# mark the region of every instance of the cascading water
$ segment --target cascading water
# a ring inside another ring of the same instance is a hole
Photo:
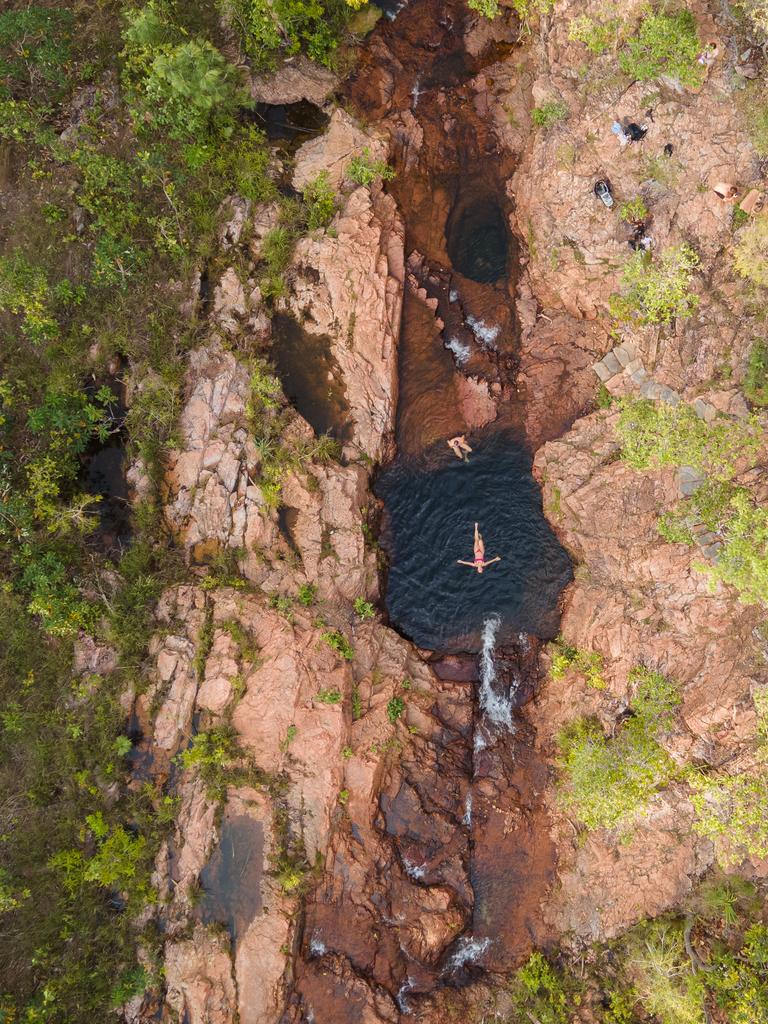
[[[498,615],[491,615],[484,622],[482,634],[482,645],[480,657],[480,705],[483,712],[491,722],[508,730],[513,730],[511,697],[499,694],[494,687],[497,677],[494,655],[496,638],[502,621]]]

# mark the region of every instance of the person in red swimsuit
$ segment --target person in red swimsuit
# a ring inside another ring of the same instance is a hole
[[[474,560],[471,562],[463,560],[457,560],[457,564],[461,564],[476,569],[477,573],[482,573],[485,567],[501,560],[501,556],[497,556],[489,560],[485,560],[485,549],[483,540],[478,527],[478,523],[475,523],[474,542]]]

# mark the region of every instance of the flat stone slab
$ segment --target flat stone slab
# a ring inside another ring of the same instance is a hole
[[[603,361],[600,361],[592,364],[592,368],[601,381],[604,383],[610,379],[614,374],[604,365]]]
[[[622,365],[616,356],[613,352],[608,352],[603,358],[602,362],[613,374],[622,371]]]

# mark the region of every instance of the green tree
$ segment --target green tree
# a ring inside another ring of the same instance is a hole
[[[698,37],[695,18],[690,11],[683,10],[675,13],[649,13],[642,19],[638,31],[626,41],[624,50],[619,54],[619,65],[622,71],[634,79],[642,81],[654,80],[663,75],[679,80],[683,85],[697,86],[703,78],[703,68],[697,63],[701,45]]]
[[[611,312],[618,318],[624,320],[637,319],[644,324],[666,324],[677,318],[688,319],[698,306],[699,298],[690,290],[694,273],[700,263],[700,257],[688,243],[682,245],[665,250],[659,258],[655,259],[647,252],[636,252],[624,266],[621,277],[622,291],[620,295],[611,297]]]
[[[674,685],[660,674],[640,667],[631,674],[637,691],[630,703],[632,715],[616,732],[612,739],[606,738],[597,721],[578,719],[562,731],[558,739],[561,753],[560,766],[563,773],[561,795],[564,805],[590,829],[615,827],[642,808],[651,797],[675,777],[676,767],[659,743],[657,738],[671,726],[680,699]]]

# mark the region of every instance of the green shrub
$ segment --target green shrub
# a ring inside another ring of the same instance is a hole
[[[730,504],[736,491],[731,482],[715,481],[705,481],[694,493],[675,508],[660,517],[658,528],[662,537],[671,543],[695,544],[695,538],[691,527],[702,523],[709,531],[718,532],[723,530],[732,513]]]
[[[24,8],[0,13],[0,97],[9,92],[18,98],[21,93],[34,95],[42,86],[49,90],[53,87],[52,95],[57,96],[67,84],[67,74],[70,69],[75,18],[72,11],[64,9],[52,9],[32,4]]]
[[[739,105],[748,125],[750,137],[757,154],[761,157],[768,156],[768,104],[762,81],[748,82],[741,93]]]
[[[549,101],[538,107],[534,108],[531,115],[534,125],[547,129],[567,119],[569,115],[569,108],[565,102],[559,100],[557,101]]]
[[[361,597],[357,597],[354,602],[354,608],[355,612],[360,618],[364,620],[372,618],[375,616],[375,609],[372,603],[367,601]]]
[[[734,6],[745,13],[756,29],[763,34],[768,33],[768,0],[735,0]]]
[[[768,775],[764,770],[752,775],[741,773],[731,776],[709,777],[692,777],[691,782],[693,790],[692,802],[696,813],[695,830],[700,834],[712,840],[719,838],[727,838],[727,846],[719,858],[724,865],[737,864],[745,856],[762,858],[768,856]]]
[[[750,351],[744,385],[744,393],[746,397],[753,405],[761,406],[768,406],[768,345],[765,341],[759,340],[754,342]]]
[[[145,8],[129,10],[126,15],[127,25],[123,35],[125,43],[126,69],[137,126],[166,132],[173,138],[185,140],[208,134],[231,135],[236,107],[248,101],[239,85],[237,71],[207,39],[190,39],[183,41],[180,33],[163,19],[158,4],[149,3]]]
[[[276,298],[283,294],[284,288],[283,275],[290,264],[296,241],[296,235],[289,227],[281,225],[272,229],[265,235],[262,245],[262,256],[267,268],[266,277],[260,281],[262,292],[266,297],[272,299]]]
[[[315,601],[318,587],[317,589],[317,584],[307,583],[301,585],[298,590],[297,599],[300,604],[306,608],[310,607]]]
[[[705,1024],[703,1001],[704,987],[701,975],[694,974],[685,949],[682,926],[660,921],[638,930],[630,943],[627,965],[643,1008],[662,1024]]]
[[[340,691],[333,689],[321,689],[315,696],[315,700],[328,705],[337,705],[342,702],[343,696]]]
[[[25,567],[21,577],[20,586],[29,596],[28,610],[32,615],[39,616],[43,629],[55,637],[73,637],[82,630],[92,632],[98,619],[99,608],[82,596],[78,583],[65,561],[53,551],[39,552],[26,549],[24,559]]]
[[[326,642],[330,648],[338,654],[342,659],[351,661],[354,656],[354,652],[347,638],[338,630],[324,631],[321,635],[322,640]]]
[[[566,992],[563,978],[547,961],[540,952],[534,951],[524,965],[516,971],[510,987],[510,994],[516,1020],[524,1020],[537,1021],[537,1024],[568,1024],[571,1016],[570,1011],[572,1001]]]
[[[512,0],[512,7],[526,30],[529,30],[532,23],[538,19],[550,13],[554,6],[556,0]]]
[[[736,875],[709,878],[703,883],[696,897],[694,905],[697,914],[707,922],[720,923],[727,928],[736,927],[742,915],[759,912],[761,900],[754,884]]]
[[[467,0],[467,6],[489,20],[495,19],[501,12],[499,4],[499,0]]]
[[[697,63],[701,49],[694,16],[688,11],[684,10],[674,13],[649,13],[644,17],[636,34],[628,39],[619,57],[619,65],[622,71],[633,79],[641,81],[655,80],[663,75],[678,80],[684,85],[695,86],[700,84],[703,78],[703,68]]]
[[[700,262],[699,256],[689,244],[685,244],[666,250],[658,259],[654,259],[649,252],[636,252],[625,265],[621,276],[622,292],[611,299],[611,313],[622,321],[635,319],[645,324],[666,324],[677,318],[688,319],[698,306],[699,298],[690,291],[694,273]]]
[[[321,171],[314,180],[304,187],[302,195],[307,211],[307,226],[310,231],[329,226],[336,209],[336,195],[330,183],[328,171]]]
[[[768,508],[755,505],[745,491],[737,490],[730,501],[728,518],[724,522],[724,542],[715,563],[705,567],[712,580],[735,586],[743,603],[768,605]]]
[[[689,466],[703,471],[714,481],[730,481],[740,459],[752,459],[760,444],[759,431],[752,425],[723,420],[709,425],[698,417],[692,407],[682,403],[676,405],[639,399],[623,399],[620,403],[621,411],[617,429],[622,445],[621,457],[639,471],[654,466]]]
[[[599,55],[611,49],[617,42],[622,25],[621,21],[617,18],[612,18],[604,22],[599,22],[586,15],[580,15],[571,20],[569,24],[569,39],[583,43],[592,54]]]
[[[20,251],[16,250],[8,256],[0,256],[0,309],[21,316],[21,331],[35,343],[42,343],[56,338],[60,330],[59,322],[53,314],[53,294],[44,271],[31,263]]]
[[[562,637],[557,637],[553,644],[554,651],[552,657],[551,677],[555,680],[563,679],[571,669],[584,674],[588,685],[595,689],[603,689],[607,686],[602,675],[603,659],[599,652],[581,650],[566,643]]]
[[[275,0],[271,3],[266,0],[218,0],[218,5],[237,28],[245,51],[254,61],[257,67],[273,67],[279,55],[287,56],[303,51],[312,59],[327,65],[331,65],[350,10],[362,5],[355,3],[346,4],[341,0]]]
[[[734,268],[738,274],[760,287],[768,287],[768,219],[760,217],[751,220],[746,226],[739,230],[734,249]]]
[[[207,731],[198,733],[193,737],[191,745],[179,755],[181,763],[186,770],[196,770],[205,785],[209,798],[222,801],[226,793],[227,786],[238,777],[237,769],[242,756],[236,731],[230,726],[220,726]]]
[[[768,929],[764,924],[758,923],[748,928],[736,950],[721,946],[706,980],[714,995],[716,1004],[724,1014],[729,1024],[768,1024]]]
[[[620,218],[629,223],[635,223],[642,222],[648,217],[649,211],[647,206],[641,197],[636,197],[620,204],[618,211]]]
[[[587,828],[614,827],[639,811],[648,800],[675,777],[676,767],[656,738],[671,725],[679,698],[673,684],[657,673],[639,668],[632,677],[638,688],[630,704],[631,716],[617,731],[613,738],[607,739],[596,722],[581,718],[565,728],[558,738],[561,753],[560,766],[563,773],[561,797],[566,808],[575,814]]]
[[[403,714],[405,710],[405,702],[401,697],[397,696],[391,698],[387,705],[387,716],[391,724],[395,724]]]
[[[346,172],[349,178],[357,184],[368,187],[374,183],[377,179],[390,180],[395,176],[395,171],[386,161],[373,159],[367,146],[361,154],[352,158]]]

